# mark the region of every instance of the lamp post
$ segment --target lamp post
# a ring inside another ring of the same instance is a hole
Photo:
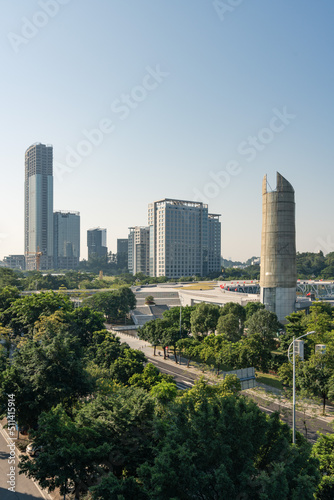
[[[294,445],[295,443],[296,421],[295,414],[296,398],[295,377],[295,341],[300,339],[311,334],[316,333],[315,331],[311,331],[304,334],[302,335],[297,338],[293,337],[293,341],[290,344],[288,348],[288,358],[290,363],[291,363],[290,354],[290,349],[293,344],[293,362],[292,360],[293,368],[293,405],[292,424],[292,428],[293,432],[292,441]]]
[[[180,297],[179,296],[180,300],[180,315],[179,328],[180,340],[182,337],[182,298]],[[180,350],[179,363],[181,366],[181,352]]]

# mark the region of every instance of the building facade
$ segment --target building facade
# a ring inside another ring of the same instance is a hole
[[[54,269],[75,269],[78,267],[80,255],[80,216],[79,212],[74,212],[58,211],[54,213]]]
[[[21,270],[25,270],[25,256],[23,255],[8,255],[10,256],[5,256],[3,262],[4,266],[13,269]]]
[[[130,273],[134,275],[140,273],[142,273],[147,276],[149,275],[149,262],[150,240],[150,231],[149,227],[134,226],[129,228],[128,245],[128,269]]]
[[[123,268],[124,267],[125,269],[128,268],[128,238],[126,239],[117,239],[117,262],[118,266]]]
[[[26,270],[45,270],[53,268],[53,149],[51,145],[45,145],[40,143],[36,143],[28,148],[25,153],[25,236],[24,234]]]
[[[219,273],[221,270],[221,223],[219,219],[220,214],[208,214],[208,273]]]
[[[277,171],[277,186],[275,191],[267,192],[267,176],[264,176],[262,189],[263,197],[261,255],[260,274],[261,302],[265,305],[266,309],[277,314],[278,321],[285,322],[285,317],[295,311],[297,278],[296,263],[296,246],[294,190],[290,183]]]
[[[107,250],[107,230],[99,228],[94,228],[87,231],[88,259],[96,257],[100,258],[104,257],[107,259],[108,248]]]
[[[163,199],[148,205],[148,222],[150,229],[150,276],[165,276],[172,278],[179,278],[183,276],[206,276],[217,265],[217,269],[220,269],[220,224],[218,215],[213,215],[209,222],[208,206],[200,202],[170,199]],[[216,244],[209,250],[209,230],[211,238]],[[216,252],[219,252],[219,268],[216,260]],[[209,254],[211,258],[209,265]]]

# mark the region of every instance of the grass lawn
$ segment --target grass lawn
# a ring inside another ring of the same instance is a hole
[[[278,389],[283,390],[283,386],[277,376],[270,374],[263,373],[259,372],[256,372],[256,378],[257,382],[262,383],[275,388]]]
[[[210,290],[214,289],[214,286],[210,284],[206,283],[197,283],[199,284],[188,285],[180,287],[180,289],[191,290]]]

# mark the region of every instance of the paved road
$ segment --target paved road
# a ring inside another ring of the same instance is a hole
[[[185,365],[174,364],[170,363],[166,364],[163,360],[153,356],[149,357],[146,353],[146,355],[150,362],[156,366],[162,372],[173,376],[179,389],[188,389],[194,385],[194,381],[199,378],[199,375],[191,373],[187,369]]]
[[[116,334],[122,339],[120,340],[129,344],[133,348],[142,350],[149,361],[157,366],[161,372],[173,375],[176,381],[178,388],[183,389],[187,389],[193,385],[195,380],[202,375],[200,371],[192,369],[188,370],[186,367],[186,362],[184,359],[184,365],[175,364],[172,360],[163,360],[163,356],[153,356],[153,351],[151,346],[147,343],[138,339],[122,334]],[[302,412],[296,411],[296,427],[310,442],[314,443],[317,438],[317,431],[324,433],[333,433],[333,428],[327,422],[312,416],[304,415]],[[245,395],[254,399],[262,410],[269,414],[275,411],[279,411],[282,420],[292,427],[292,409],[284,407],[262,397],[244,392]]]
[[[312,444],[318,439],[317,432],[326,433],[333,433],[333,429],[331,425],[320,419],[307,415],[302,412],[296,411],[296,429],[304,435]],[[279,411],[281,420],[288,424],[292,428],[292,408],[288,408],[255,395],[247,393],[245,393],[246,396],[251,398],[258,403],[259,408],[269,414],[275,411]]]
[[[8,462],[10,458],[10,448],[7,446],[9,442],[8,437],[4,429],[0,428],[0,500],[45,500],[50,498],[48,495],[43,493],[35,483],[24,475],[19,475],[18,466],[18,461],[17,452],[15,455],[15,464],[9,464]],[[11,466],[12,467],[15,466],[15,492],[7,490],[10,484],[7,484]]]

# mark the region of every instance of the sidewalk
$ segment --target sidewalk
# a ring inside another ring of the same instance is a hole
[[[248,394],[260,397],[269,401],[280,405],[292,411],[292,402],[279,390],[265,384],[259,383],[258,388],[252,389],[247,389],[243,391]],[[311,400],[307,399],[302,402],[299,400],[296,401],[296,410],[304,412],[304,410],[306,415],[316,418],[325,422],[330,423],[334,421],[334,406],[330,405],[326,405],[326,415],[322,416],[322,405],[318,404]],[[184,367],[186,371],[199,376],[204,376],[204,378],[212,382],[216,382],[223,379],[220,374],[219,378],[210,367],[205,367],[205,371],[201,370],[200,366],[196,366],[196,362],[190,362],[190,368],[186,366],[189,361],[185,358],[181,358],[181,364],[175,364],[174,355],[170,355],[165,361],[162,356],[156,355],[157,359],[167,365],[171,364],[180,367]],[[119,337],[122,342],[126,342],[131,348],[140,350],[149,357],[153,357],[153,346],[149,343],[124,333],[117,332],[116,336]],[[107,325],[109,330],[111,325]]]
[[[188,359],[181,356],[181,366],[179,360],[179,356],[177,356],[178,363],[175,363],[174,353],[169,353],[169,358],[164,359],[162,349],[156,348],[156,359],[169,365],[176,366],[180,368],[184,368],[187,373],[191,373],[195,375],[202,376],[211,381],[216,382],[223,379],[222,375],[217,376],[214,370],[213,370],[208,366],[203,367],[203,371],[196,361],[190,361],[190,365],[187,369]],[[149,343],[139,339],[127,334],[117,332],[116,336],[120,338],[121,341],[127,343],[130,347],[134,349],[141,350],[145,355],[149,357],[153,357],[154,347]],[[158,354],[159,350],[161,353],[160,357]],[[107,325],[109,330],[110,325]]]

